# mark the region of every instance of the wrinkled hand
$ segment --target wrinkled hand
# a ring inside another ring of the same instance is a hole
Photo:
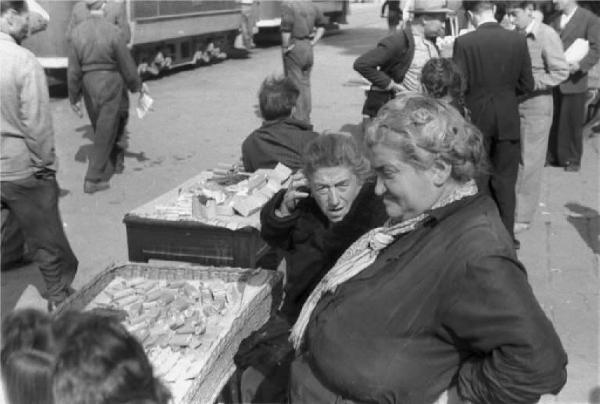
[[[579,71],[580,70],[580,66],[578,62],[572,62],[570,63],[569,64],[569,70],[570,74],[573,74]]]
[[[283,217],[288,216],[295,210],[299,200],[307,198],[310,194],[307,191],[309,184],[308,180],[301,171],[299,171],[293,175],[292,175],[290,183],[279,208],[279,212]]]
[[[81,101],[79,101],[71,105],[71,107],[74,112],[80,117],[78,118],[83,118],[83,114],[82,105]]]

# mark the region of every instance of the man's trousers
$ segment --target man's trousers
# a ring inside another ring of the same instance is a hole
[[[519,110],[521,121],[521,161],[518,174],[516,189],[516,222],[531,223],[539,201],[543,168],[545,163],[549,134],[552,123],[553,111],[554,107],[552,94],[541,94],[522,101],[519,106]]]
[[[485,175],[478,179],[477,184],[482,192],[488,192],[495,201],[499,211],[501,219],[511,237],[514,238],[514,231],[516,196],[516,184],[521,156],[520,151],[520,140],[499,140],[495,138],[486,138],[485,141],[486,150],[491,164],[491,171],[489,175]]]
[[[550,163],[560,166],[565,166],[569,164],[580,165],[583,149],[583,143],[582,139],[586,93],[562,94],[559,88],[554,89],[554,117],[548,145],[548,154],[547,158]]]
[[[300,93],[293,116],[297,119],[302,120],[306,122],[310,122],[311,104],[311,92],[310,77],[314,59],[312,46],[309,39],[304,39],[300,40],[296,39],[291,43],[295,46],[283,56],[283,61],[285,76],[291,79],[298,88]]]
[[[53,173],[48,173],[44,175],[33,175],[25,179],[12,181],[2,181],[0,189],[2,205],[7,207],[16,220],[28,247],[33,253],[46,285],[49,301],[62,302],[67,296],[66,288],[72,283],[77,270],[78,262],[67,240],[58,208],[59,188]]]
[[[119,72],[113,71],[101,70],[86,72],[83,77],[84,101],[94,130],[92,151],[89,157],[89,164],[85,179],[92,182],[108,181],[113,174],[118,161],[124,154],[124,148],[120,147],[124,131],[125,123],[127,118],[125,105],[129,105],[124,82]]]

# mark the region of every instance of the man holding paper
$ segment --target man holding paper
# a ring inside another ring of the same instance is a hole
[[[600,57],[600,22],[597,16],[589,11],[578,6],[576,0],[554,0],[555,5],[562,13],[550,24],[559,33],[564,47],[570,73],[569,78],[554,90],[554,118],[548,146],[547,163],[553,165],[564,167],[565,171],[574,172],[579,171],[582,153],[582,134],[585,100],[588,87],[587,73],[598,61]]]
[[[136,65],[127,47],[119,29],[104,18],[105,0],[86,0],[86,4],[90,11],[90,17],[75,27],[72,31],[68,70],[68,84],[70,101],[74,111],[82,117],[81,97],[85,102],[86,108],[94,130],[94,142],[84,183],[84,192],[89,194],[109,188],[108,181],[114,173],[122,172],[125,150],[120,141],[124,134],[123,110],[128,110],[128,99],[122,96],[125,90],[143,93],[148,92],[138,74]]]
[[[538,3],[534,0],[512,1],[508,7],[509,20],[516,27],[517,31],[525,35],[532,64],[532,70],[534,81],[534,91],[519,98],[519,108],[521,135],[521,159],[516,186],[516,214],[514,228],[515,234],[528,229],[533,219],[541,191],[542,175],[553,114],[553,88],[567,79],[569,75],[569,67],[566,60],[561,40],[558,34],[549,26],[533,18]]]

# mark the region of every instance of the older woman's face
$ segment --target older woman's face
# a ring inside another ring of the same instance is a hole
[[[316,170],[313,175],[310,182],[311,188],[311,194],[326,217],[333,223],[341,221],[349,211],[353,203],[360,191],[362,183],[354,173],[348,168],[341,165],[336,167],[323,167]]]
[[[430,208],[437,201],[441,194],[441,189],[434,184],[434,169],[419,170],[407,163],[401,161],[399,153],[383,144],[377,144],[371,148],[370,154],[371,164],[377,176],[377,182],[375,193],[382,196],[388,216],[395,219],[404,220],[414,218]]]

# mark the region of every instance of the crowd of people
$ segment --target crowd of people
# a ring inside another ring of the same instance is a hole
[[[529,228],[539,198],[540,176],[545,164],[561,165],[571,172],[579,170],[586,73],[600,58],[600,21],[573,0],[555,0],[560,16],[549,26],[538,20],[536,1],[511,2],[501,14],[495,1],[463,1],[464,10],[472,29],[455,39],[452,58],[442,58],[434,38],[443,34],[447,16],[456,11],[435,0],[415,1],[408,21],[354,61],[354,69],[371,83],[362,109],[364,130],[358,135],[315,132],[310,122],[310,79],[314,46],[323,36],[324,17],[311,1],[287,2],[282,9],[282,56],[285,75],[265,78],[257,95],[263,123],[241,145],[243,167],[249,172],[283,163],[294,171],[287,188],[277,193],[261,210],[261,236],[284,262],[284,298],[265,325],[242,342],[236,356],[235,401],[310,403],[348,402],[455,403],[530,403],[547,394],[557,394],[566,382],[567,357],[556,331],[538,303],[516,254],[519,244],[514,234]],[[112,318],[93,313],[71,313],[55,320],[35,311],[15,312],[3,322],[1,372],[11,403],[165,403],[170,395],[155,377],[141,346]],[[57,204],[52,128],[43,73],[32,54],[18,45],[26,31],[26,2],[2,0],[0,59],[11,74],[2,74],[2,149],[12,153],[2,166],[2,203],[23,212],[23,232],[54,266],[41,266],[54,308],[72,292],[69,286],[77,266],[61,228]],[[108,20],[105,1],[85,0],[87,17],[70,28],[69,93],[74,112],[81,113],[82,96],[94,129],[94,150],[83,189],[91,194],[108,188],[109,177],[122,169],[129,91],[145,93],[118,22]],[[46,197],[42,221],[26,226],[33,208],[20,200]],[[570,59],[565,51],[578,39],[584,39],[589,49],[583,58]],[[17,100],[26,100],[25,119],[13,110]],[[498,21],[506,17],[515,30],[508,30]],[[52,234],[40,241],[40,227]],[[32,393],[33,384],[44,385]]]

